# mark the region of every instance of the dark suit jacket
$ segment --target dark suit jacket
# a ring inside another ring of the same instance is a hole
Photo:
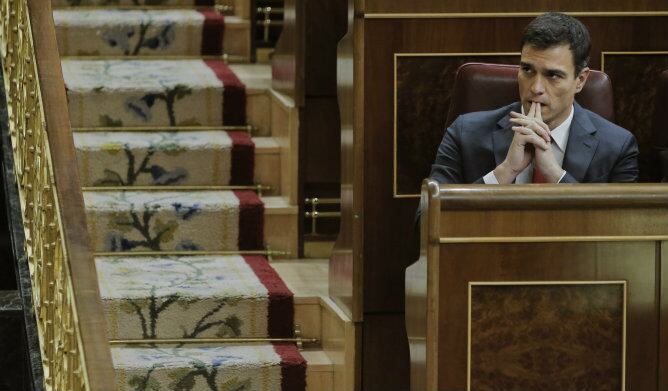
[[[446,131],[437,153],[430,175],[439,183],[448,184],[483,183],[483,177],[505,160],[509,148],[514,134],[509,115],[510,111],[520,112],[520,102],[491,111],[469,113],[459,116]],[[634,136],[628,131],[612,123],[574,102],[574,114],[562,168],[567,172],[560,183],[636,182],[638,178],[638,148]]]

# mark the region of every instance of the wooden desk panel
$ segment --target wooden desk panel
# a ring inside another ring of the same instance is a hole
[[[438,334],[438,390],[467,390],[468,359],[472,359],[471,382],[475,390],[552,390],[556,384],[558,389],[620,390],[621,375],[609,377],[610,371],[622,365],[623,351],[611,352],[623,344],[623,335],[613,333],[609,328],[616,320],[606,318],[601,309],[586,318],[577,314],[569,318],[546,320],[540,317],[553,316],[537,303],[533,309],[538,312],[523,313],[512,326],[517,330],[536,330],[532,322],[560,330],[560,336],[571,342],[561,342],[547,337],[525,336],[534,341],[528,345],[521,344],[521,336],[513,335],[504,318],[485,325],[484,335],[479,327],[472,330],[471,339],[474,343],[488,334],[500,338],[496,346],[485,343],[484,349],[477,343],[474,350],[479,356],[469,358],[468,326],[467,321],[469,308],[468,291],[470,282],[517,282],[525,294],[526,301],[536,300],[546,293],[544,285],[520,285],[524,282],[548,281],[554,283],[609,281],[627,281],[627,298],[626,383],[629,390],[656,390],[658,329],[658,317],[656,297],[656,246],[654,242],[631,243],[549,243],[451,244],[441,245],[438,269],[440,292]],[[551,287],[551,294],[571,296],[572,310],[578,312],[578,295],[587,289],[579,284]],[[560,370],[551,361],[557,351],[539,351],[549,344],[559,352],[557,359]],[[609,360],[588,368],[576,367],[589,360]],[[620,302],[608,309],[611,315],[624,313]],[[601,347],[583,340],[584,338],[600,338]],[[504,357],[503,348],[507,361],[497,361],[490,358],[493,353]],[[504,300],[513,300],[510,291],[506,297],[498,296],[499,307]],[[582,324],[591,329],[585,331],[571,326]],[[496,387],[489,387],[489,378],[499,382]],[[507,353],[508,349],[525,349],[521,352]],[[615,282],[604,285],[615,289]],[[505,302],[505,306],[521,304]],[[552,369],[543,371],[540,367]]]

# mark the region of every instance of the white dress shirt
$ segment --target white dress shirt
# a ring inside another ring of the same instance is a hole
[[[569,115],[566,120],[550,132],[552,140],[551,146],[555,159],[560,166],[562,166],[570,132],[570,129],[574,114],[574,109],[571,105],[571,110]],[[534,166],[533,161],[521,172],[518,175],[515,180],[515,184],[521,184],[532,183]],[[482,178],[485,184],[499,184],[493,170]],[[559,180],[560,181],[567,172],[564,171],[564,172]],[[523,104],[522,106],[522,114],[524,114]]]

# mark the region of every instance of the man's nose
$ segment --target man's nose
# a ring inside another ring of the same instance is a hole
[[[544,87],[544,83],[541,77],[540,76],[536,76],[531,84],[531,92],[536,95],[541,94],[545,92]]]

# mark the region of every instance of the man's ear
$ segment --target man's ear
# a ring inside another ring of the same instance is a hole
[[[583,89],[589,75],[590,71],[591,70],[587,67],[586,67],[581,70],[581,71],[579,75],[577,76],[576,93],[578,93]]]

